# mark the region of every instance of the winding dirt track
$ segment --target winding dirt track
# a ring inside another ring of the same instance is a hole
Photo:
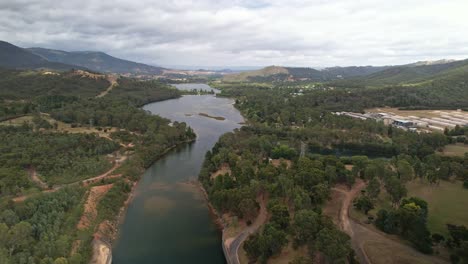
[[[118,85],[117,78],[119,78],[115,75],[108,75],[107,78],[108,82],[109,80],[110,85],[107,89],[95,97],[99,98],[102,97],[106,95],[113,89]]]
[[[342,193],[344,196],[339,215],[340,228],[350,236],[352,246],[360,263],[368,264],[393,263],[449,263],[438,257],[422,254],[410,246],[398,242],[389,238],[384,235],[369,228],[355,221],[349,217],[349,210],[354,199],[366,185],[363,181],[358,181],[351,190],[347,191],[339,188],[332,188],[332,190]],[[374,250],[373,255],[368,254],[365,249],[371,246],[376,246],[387,250],[381,250],[378,256]]]
[[[124,160],[125,161],[127,157],[124,156],[120,161],[121,162],[116,162],[112,168],[106,172],[100,175],[94,177],[79,181],[67,184],[59,185],[55,186],[51,189],[43,190],[42,193],[46,193],[55,192],[59,190],[64,187],[69,186],[76,185],[82,183],[86,185],[106,178],[113,178],[122,176],[120,175],[111,175],[116,169],[120,167]],[[33,194],[29,195],[24,195],[12,198],[13,203],[14,202],[21,202],[32,196],[36,195],[37,194]]]

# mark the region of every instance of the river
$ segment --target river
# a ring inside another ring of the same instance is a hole
[[[197,263],[225,263],[224,257],[221,246],[221,233],[213,222],[208,208],[200,191],[194,185],[187,182],[196,180],[204,159],[205,153],[212,148],[222,134],[240,127],[243,119],[239,112],[233,107],[233,100],[225,98],[218,98],[212,95],[187,95],[180,98],[145,105],[144,109],[174,121],[185,122],[194,129],[198,137],[194,143],[183,146],[170,152],[163,158],[154,163],[144,174],[135,191],[135,197],[129,206],[124,220],[119,229],[119,237],[113,249],[113,264],[135,264],[156,263],[160,264]],[[189,88],[208,89],[207,85],[190,84]],[[225,117],[225,120],[218,120],[204,116],[198,114],[203,113],[213,116]],[[188,88],[184,84],[181,89]]]

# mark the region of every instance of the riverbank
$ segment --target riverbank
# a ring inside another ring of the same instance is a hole
[[[125,219],[128,207],[136,196],[136,190],[141,178],[140,179],[135,181],[128,180],[126,181],[132,185],[127,197],[120,208],[118,213],[114,219],[109,220],[105,220],[97,224],[97,229],[94,235],[92,251],[92,258],[90,263],[95,264],[110,264],[112,260],[112,250],[114,242],[119,238],[119,227]],[[167,149],[161,153],[154,162],[156,162],[173,150],[180,146],[194,142],[197,139],[191,139],[179,143]]]
[[[137,195],[128,207],[119,227],[119,235],[114,247],[114,261],[122,264],[133,263],[201,263],[208,264],[225,263],[225,256],[221,249],[223,224],[221,218],[211,205],[207,203],[206,193],[196,180],[206,153],[213,147],[220,136],[239,127],[238,123],[244,121],[237,110],[233,106],[233,101],[225,98],[220,98],[210,95],[188,95],[177,99],[151,104],[144,107],[145,110],[166,118],[174,122],[183,122],[190,126],[197,135],[197,139],[194,144],[172,152],[160,161],[155,163],[147,170],[142,178],[136,191]],[[198,115],[198,113],[207,113],[211,116],[223,116],[224,122]]]
[[[202,193],[205,199],[204,199],[207,206],[213,219],[213,221],[219,229],[220,231],[224,232],[225,227],[226,229],[226,224],[224,221],[222,217],[214,207],[209,200],[208,194],[206,190],[201,183],[197,180],[195,184],[197,184],[196,185]]]

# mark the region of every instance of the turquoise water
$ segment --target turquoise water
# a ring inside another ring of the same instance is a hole
[[[145,172],[135,192],[136,196],[129,206],[124,220],[120,227],[120,235],[113,248],[113,263],[117,264],[156,263],[160,264],[169,263],[226,263],[221,247],[221,234],[213,222],[203,197],[197,188],[188,181],[196,180],[206,152],[212,148],[217,141],[220,135],[239,127],[243,119],[239,112],[232,105],[233,101],[225,98],[217,98],[211,95],[188,95],[180,98],[146,105],[144,109],[175,121],[185,122],[193,128],[198,136],[195,142],[172,151],[162,159],[158,161]],[[201,116],[197,113],[206,113],[213,116],[221,116],[227,119],[222,121]]]

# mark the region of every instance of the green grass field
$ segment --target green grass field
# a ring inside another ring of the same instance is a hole
[[[413,196],[420,197],[429,203],[429,212],[428,225],[432,233],[439,233],[445,235],[447,234],[446,224],[448,223],[468,226],[468,189],[464,189],[460,181],[453,183],[441,180],[440,185],[431,186],[426,183],[422,183],[418,181],[413,181],[407,185],[409,197]]]
[[[461,143],[457,143],[459,144],[451,144],[444,147],[443,152],[441,152],[442,155],[449,156],[459,156],[463,157],[468,151],[468,145]]]

